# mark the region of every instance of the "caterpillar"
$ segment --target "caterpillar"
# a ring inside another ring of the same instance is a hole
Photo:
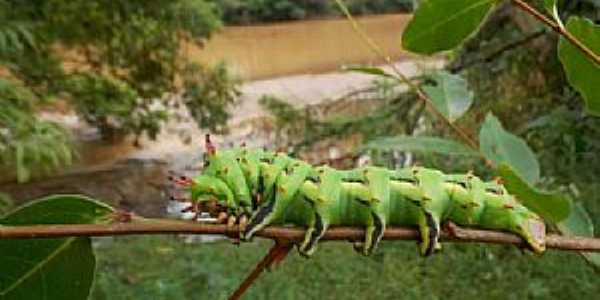
[[[539,216],[521,204],[497,181],[484,181],[472,174],[445,174],[438,170],[421,167],[411,167],[394,170],[372,166],[363,167],[351,170],[338,170],[325,165],[314,167],[304,161],[292,158],[286,154],[242,147],[217,151],[207,135],[207,150],[202,174],[192,178],[183,176],[171,179],[184,189],[178,198],[192,202],[192,210],[197,213],[207,213],[221,220],[228,218],[230,226],[237,219],[245,226],[240,235],[243,240],[251,240],[254,234],[269,225],[290,225],[306,227],[305,239],[298,245],[299,254],[309,257],[313,254],[320,239],[330,226],[340,225],[365,227],[364,241],[354,243],[355,250],[365,255],[373,253],[383,236],[387,225],[415,226],[421,232],[417,247],[421,255],[428,256],[440,249],[441,224],[449,220],[463,226],[512,232],[522,237],[531,251],[541,254],[545,249],[545,223]]]

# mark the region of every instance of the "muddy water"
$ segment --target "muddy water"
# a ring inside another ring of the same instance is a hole
[[[381,63],[353,30],[346,19],[331,19],[291,22],[253,26],[226,27],[223,31],[215,35],[202,49],[187,46],[186,53],[192,59],[210,63],[225,61],[245,80],[253,80],[295,74],[318,73],[336,69],[345,64],[368,63]],[[403,57],[400,45],[401,33],[412,16],[408,14],[393,14],[364,17],[357,19],[367,34],[391,57],[395,59]]]

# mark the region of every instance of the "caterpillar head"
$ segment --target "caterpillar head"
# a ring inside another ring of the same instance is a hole
[[[190,186],[191,200],[192,202],[197,204],[199,213],[206,212],[212,217],[217,217],[220,213],[232,211],[236,209],[234,199],[233,193],[224,181],[216,177],[205,175],[201,175],[194,178]]]
[[[168,181],[165,192],[169,201],[167,205],[167,214],[172,217],[188,220],[194,219],[196,215],[193,211],[193,204],[191,200],[188,188],[191,181],[185,176],[179,175],[174,172],[170,171],[170,175],[167,177]]]

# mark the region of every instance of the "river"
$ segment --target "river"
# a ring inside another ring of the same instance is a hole
[[[244,80],[255,80],[296,74],[319,73],[338,69],[340,65],[363,63],[377,64],[382,63],[356,34],[347,19],[325,19],[317,20],[287,22],[263,25],[226,27],[207,42],[203,48],[188,46],[184,51],[191,59],[213,64],[223,60]],[[393,59],[398,59],[404,56],[401,50],[401,34],[410,18],[411,14],[392,14],[362,17],[357,19],[366,33]]]

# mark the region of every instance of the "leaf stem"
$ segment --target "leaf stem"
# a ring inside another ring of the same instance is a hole
[[[537,10],[526,2],[522,0],[511,0],[516,6],[528,14],[545,24],[551,28],[556,32],[561,35],[581,51],[599,66],[600,66],[600,56],[594,52],[568,31],[563,27],[559,24]]]

